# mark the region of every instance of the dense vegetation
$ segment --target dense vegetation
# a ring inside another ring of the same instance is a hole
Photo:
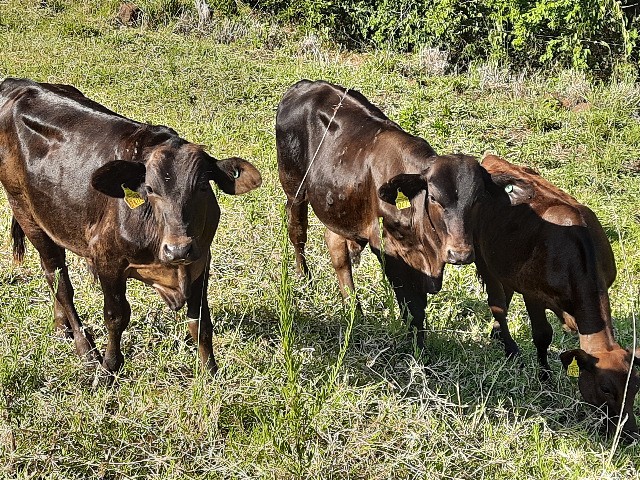
[[[307,0],[255,0],[248,2],[259,9],[275,13],[288,20],[301,19],[308,28],[323,28],[330,36],[339,38],[346,45],[389,47],[409,51],[424,47],[436,47],[448,53],[453,64],[466,67],[470,62],[490,58],[498,59],[520,66],[534,67],[556,65],[590,68],[602,72],[610,71],[613,61],[631,55],[638,59],[637,39],[638,22],[636,2],[613,0],[490,0],[486,1],[438,0],[419,2],[408,0],[395,1],[353,0],[342,2]]]
[[[515,76],[495,63],[479,63],[460,75],[438,70],[419,53],[401,54],[384,50],[356,53],[333,48],[329,42],[239,11],[235,17],[213,16],[208,25],[200,25],[190,6],[173,1],[145,3],[147,23],[128,29],[114,21],[119,1],[0,1],[0,75],[71,84],[107,107],[137,120],[169,125],[189,140],[205,145],[214,156],[240,155],[254,162],[264,176],[264,186],[246,196],[232,197],[216,192],[222,207],[221,225],[214,240],[209,295],[215,330],[214,346],[221,368],[213,380],[199,370],[195,349],[186,342],[185,313],[172,314],[151,289],[133,280],[128,283],[133,319],[122,341],[126,362],[114,388],[105,386],[96,371],[83,365],[69,342],[58,339],[53,332],[51,296],[32,247],[20,267],[11,263],[10,208],[0,191],[0,478],[178,478],[468,478],[626,479],[640,476],[640,446],[620,444],[599,430],[599,415],[581,403],[575,382],[563,375],[556,354],[577,345],[577,339],[556,328],[550,356],[554,377],[540,383],[524,304],[516,297],[512,310],[512,334],[522,348],[524,366],[505,361],[501,347],[489,339],[489,313],[473,266],[446,269],[444,290],[429,299],[426,358],[416,358],[373,255],[366,253],[355,277],[365,316],[356,320],[341,302],[318,220],[311,218],[309,256],[316,282],[310,286],[293,274],[293,263],[283,227],[283,196],[277,180],[274,135],[275,107],[286,88],[301,78],[323,78],[361,91],[408,131],[426,138],[439,152],[461,151],[479,156],[489,148],[516,163],[529,165],[589,206],[600,217],[614,248],[619,273],[610,295],[619,343],[629,347],[636,336],[640,274],[640,92],[633,67],[617,66],[609,83],[594,83],[578,70],[559,70]],[[104,348],[101,293],[80,258],[68,256],[78,311]]]
[[[569,67],[589,70],[599,76],[609,76],[615,64],[621,61],[638,61],[640,57],[640,8],[635,0],[432,0],[428,1],[396,0],[346,0],[338,2],[329,0],[249,0],[243,3],[227,0],[211,0],[207,3],[218,12],[227,15],[247,14],[247,7],[266,14],[284,24],[295,23],[313,32],[319,33],[351,49],[390,48],[397,51],[416,52],[426,48],[434,48],[446,55],[452,67],[465,69],[474,62],[492,59],[518,68]],[[194,9],[194,3],[186,0],[140,0],[139,4],[150,12],[185,11]]]

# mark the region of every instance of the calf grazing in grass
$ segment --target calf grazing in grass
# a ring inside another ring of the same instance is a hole
[[[614,340],[608,291],[616,276],[613,252],[603,229],[593,212],[570,196],[543,179],[531,169],[514,165],[491,154],[481,164],[491,176],[493,195],[482,200],[476,211],[474,233],[477,270],[485,284],[490,308],[494,318],[493,334],[502,340],[508,357],[518,354],[518,349],[509,332],[507,324],[507,311],[514,291],[522,294],[530,318],[533,338],[543,378],[549,377],[547,351],[552,339],[552,330],[544,310],[551,309],[566,326],[579,332],[580,348],[562,353],[560,357],[565,369],[575,361],[579,369],[579,388],[585,400],[594,406],[605,406],[610,416],[629,415],[623,429],[628,432],[637,432],[637,427],[633,411],[633,402],[639,388],[639,377],[631,365],[640,358],[640,349],[633,353],[620,347]]]
[[[285,94],[278,107],[276,122],[276,137],[279,177],[287,197],[288,233],[295,250],[298,272],[309,274],[304,252],[307,235],[309,204],[327,228],[325,238],[343,297],[354,290],[351,262],[367,244],[381,261],[400,305],[405,305],[416,329],[418,346],[422,346],[427,293],[436,294],[441,288],[445,263],[466,264],[473,262],[473,242],[469,228],[472,207],[484,190],[483,170],[474,158],[462,155],[438,156],[426,141],[405,132],[358,92],[324,82],[303,80],[292,86]],[[381,250],[381,235],[384,248],[384,262]],[[381,217],[382,235],[378,226]]]
[[[211,243],[219,221],[220,210],[209,183],[211,179],[227,194],[241,194],[258,187],[261,182],[260,174],[249,162],[235,157],[217,162],[200,147],[185,141],[169,128],[135,122],[112,112],[86,97],[76,89],[65,85],[41,84],[22,79],[7,79],[0,86],[0,181],[5,188],[14,217],[12,228],[15,255],[19,261],[24,251],[24,235],[38,250],[49,285],[55,290],[54,314],[56,326],[74,338],[77,354],[100,362],[108,372],[115,372],[124,364],[119,340],[130,319],[130,306],[126,298],[126,279],[132,277],[152,285],[171,309],[178,310],[186,303],[190,332],[199,345],[199,355],[204,365],[213,372],[217,369],[212,349],[212,327],[206,294]],[[108,333],[106,352],[102,361],[89,333],[85,331],[73,303],[73,291],[65,261],[67,249],[86,259],[99,280],[104,294],[104,317]]]

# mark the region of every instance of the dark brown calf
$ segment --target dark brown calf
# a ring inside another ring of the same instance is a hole
[[[276,122],[276,137],[279,177],[287,198],[289,236],[294,246],[298,271],[308,275],[309,271],[304,254],[307,232],[308,204],[327,228],[325,237],[343,296],[354,290],[351,261],[368,244],[376,255],[381,258],[379,218],[382,218],[385,274],[391,283],[400,307],[406,306],[405,317],[411,316],[418,333],[418,345],[423,346],[423,331],[427,293],[437,293],[441,288],[445,263],[460,264],[473,262],[473,241],[467,225],[471,217],[471,207],[484,190],[482,170],[475,158],[462,155],[438,156],[426,141],[405,132],[358,92],[320,81],[314,82],[304,80],[290,87],[279,104]],[[411,201],[406,208],[399,209],[395,203],[400,191]]]
[[[617,274],[612,249],[599,221],[591,210],[545,180],[529,168],[516,166],[491,154],[483,160],[482,165],[492,177],[494,193],[478,205],[474,233],[477,269],[486,286],[489,306],[495,320],[493,333],[503,341],[508,356],[517,355],[518,349],[509,332],[506,314],[514,291],[522,294],[531,322],[532,333],[543,377],[549,377],[547,351],[552,339],[552,330],[544,310],[551,309],[569,329],[578,330],[581,348],[562,353],[560,357],[565,369],[575,360],[579,368],[579,388],[585,400],[595,406],[606,406],[610,416],[629,415],[623,429],[629,432],[638,431],[633,411],[633,402],[639,388],[638,374],[631,368],[635,357],[630,351],[622,349],[614,339],[608,291]],[[635,353],[636,363],[640,353],[638,349]]]
[[[116,372],[124,362],[119,340],[130,319],[130,307],[126,297],[126,281],[130,276],[153,286],[170,308],[178,311],[186,302],[190,333],[198,343],[201,361],[212,371],[217,370],[212,348],[212,327],[206,293],[210,258],[209,248],[219,221],[220,210],[209,183],[211,179],[227,194],[241,194],[261,185],[261,175],[250,163],[236,157],[218,161],[206,154],[201,147],[185,141],[169,128],[138,123],[123,117],[88,99],[75,88],[64,85],[41,84],[21,79],[7,79],[0,86],[0,180],[6,191],[15,219],[12,228],[15,256],[19,260],[24,252],[24,235],[38,250],[49,285],[55,289],[55,325],[74,338],[77,354],[96,360],[101,359],[92,338],[84,329],[73,303],[73,291],[65,261],[67,249],[85,258],[99,279],[104,294],[104,317],[108,332],[108,341],[102,365],[108,372]],[[130,207],[125,197],[134,199]]]

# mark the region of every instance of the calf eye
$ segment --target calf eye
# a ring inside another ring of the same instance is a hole
[[[154,193],[153,189],[149,185],[145,185],[145,190],[147,194],[152,194]]]
[[[608,387],[603,385],[601,385],[600,388],[601,392],[606,395],[608,396],[612,394],[612,393]]]

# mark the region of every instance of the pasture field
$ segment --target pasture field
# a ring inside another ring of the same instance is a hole
[[[9,230],[11,214],[3,190],[0,199],[0,478],[103,479],[285,479],[289,478],[380,479],[640,479],[640,444],[620,444],[597,427],[600,416],[581,402],[576,383],[563,374],[557,354],[578,344],[576,337],[564,333],[555,319],[550,361],[555,374],[549,382],[539,382],[528,320],[522,300],[516,295],[511,311],[512,334],[523,350],[523,366],[505,361],[502,347],[489,339],[490,315],[473,266],[447,267],[443,291],[429,299],[426,357],[417,359],[374,256],[367,251],[354,275],[365,316],[356,319],[340,299],[319,222],[312,215],[308,253],[315,283],[297,278],[283,224],[284,197],[277,179],[274,125],[275,109],[286,87],[302,78],[325,79],[359,90],[408,131],[426,138],[440,153],[459,151],[478,156],[491,149],[514,163],[529,165],[596,211],[612,243],[619,272],[610,294],[616,335],[622,346],[632,346],[640,307],[640,91],[633,68],[621,66],[610,83],[594,84],[578,72],[560,71],[518,76],[490,63],[457,75],[436,74],[424,58],[379,51],[359,54],[338,51],[320,41],[246,15],[234,20],[216,19],[202,30],[188,17],[151,28],[122,28],[113,21],[118,1],[70,1],[0,0],[0,78],[11,76],[71,84],[107,107],[137,120],[168,125],[218,158],[239,154],[262,170],[263,187],[239,198],[216,192],[223,213],[213,246],[209,297],[214,325],[214,349],[221,369],[213,379],[200,370],[194,346],[186,342],[186,314],[171,312],[152,289],[133,280],[128,283],[133,318],[122,340],[125,364],[114,387],[108,387],[75,355],[72,343],[55,337],[51,296],[32,246],[22,266],[12,264]],[[102,322],[102,295],[80,258],[68,256],[79,313],[103,349],[107,334]]]

